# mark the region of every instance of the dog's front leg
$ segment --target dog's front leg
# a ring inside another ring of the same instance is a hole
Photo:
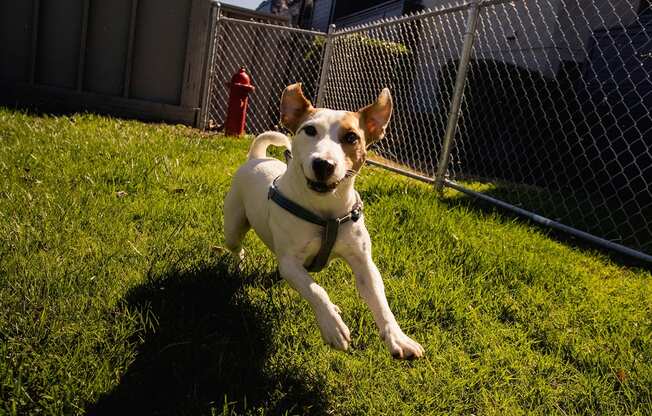
[[[425,352],[421,345],[404,334],[391,311],[386,298],[382,278],[371,257],[370,249],[370,241],[362,246],[368,249],[355,253],[350,253],[344,257],[355,275],[356,285],[360,295],[369,307],[379,330],[381,336],[394,358],[409,359],[422,357]]]
[[[337,349],[342,350],[346,350],[350,342],[350,331],[343,321],[340,316],[340,310],[336,305],[332,303],[326,291],[313,280],[310,275],[303,266],[300,260],[291,256],[285,256],[279,260],[279,269],[281,276],[287,280],[293,288],[299,292],[310,304],[316,316],[322,337],[324,342]]]

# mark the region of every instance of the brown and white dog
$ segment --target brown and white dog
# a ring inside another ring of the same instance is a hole
[[[313,280],[306,267],[321,249],[323,228],[294,215],[269,199],[269,188],[274,181],[279,192],[298,205],[322,218],[335,218],[345,216],[358,201],[359,196],[354,189],[355,176],[366,160],[366,147],[382,138],[392,113],[392,99],[388,89],[383,89],[374,103],[356,112],[338,111],[313,107],[302,93],[301,83],[287,86],[282,95],[280,111],[282,124],[294,134],[292,141],[282,133],[264,132],[253,141],[247,162],[235,173],[224,207],[224,228],[227,247],[241,260],[243,253],[241,244],[245,234],[252,227],[278,259],[280,275],[308,301],[316,316],[322,337],[326,343],[337,349],[346,350],[350,342],[350,332],[340,316],[340,309],[331,302],[326,291]],[[393,357],[405,359],[422,357],[425,349],[402,331],[388,305],[381,276],[372,259],[370,238],[363,219],[341,224],[329,258],[341,257],[349,264],[355,276],[357,289],[371,310],[381,336]],[[266,156],[266,149],[270,144],[291,149],[292,157],[287,165],[276,159]]]

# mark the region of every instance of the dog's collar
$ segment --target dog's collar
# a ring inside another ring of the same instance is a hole
[[[268,194],[268,199],[270,199],[282,208],[294,215],[306,221],[324,228],[322,236],[322,244],[317,254],[312,261],[307,267],[307,271],[314,272],[321,271],[326,265],[331,252],[337,238],[339,226],[349,221],[357,222],[362,215],[363,208],[362,201],[356,191],[356,202],[349,213],[339,218],[328,219],[324,219],[292,201],[283,195],[278,189],[276,185],[277,177],[270,186]]]

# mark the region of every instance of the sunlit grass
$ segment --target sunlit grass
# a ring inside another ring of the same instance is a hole
[[[276,273],[275,259],[252,233],[246,238],[247,257],[243,271],[237,273],[223,251],[222,205],[233,171],[245,159],[248,140],[204,135],[186,127],[139,123],[89,115],[66,117],[38,117],[0,108],[0,396],[0,414],[347,414],[642,414],[652,413],[652,291],[649,272],[616,263],[604,254],[557,242],[540,229],[493,211],[480,210],[455,194],[440,200],[430,186],[367,166],[358,180],[378,267],[384,276],[388,300],[404,330],[424,345],[428,357],[416,362],[393,361],[378,336],[371,315],[357,295],[349,268],[337,261],[316,277],[342,311],[353,337],[351,351],[342,354],[323,345],[310,307]]]

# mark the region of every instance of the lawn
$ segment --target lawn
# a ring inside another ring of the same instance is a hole
[[[427,185],[367,166],[358,180],[378,266],[384,276],[389,302],[404,330],[425,346],[427,358],[410,362],[393,361],[378,335],[370,313],[357,295],[349,269],[338,261],[316,276],[342,310],[353,339],[350,352],[337,352],[323,345],[314,317],[307,304],[277,275],[274,259],[253,233],[247,237],[244,269],[238,272],[224,252],[221,207],[233,171],[245,158],[249,140],[204,135],[186,127],[139,123],[90,115],[42,117],[0,108],[0,415],[59,415],[334,414],[338,415],[511,414],[652,414],[652,289],[650,272],[615,260],[604,253],[557,240],[540,227],[479,206],[451,190],[441,200]]]

